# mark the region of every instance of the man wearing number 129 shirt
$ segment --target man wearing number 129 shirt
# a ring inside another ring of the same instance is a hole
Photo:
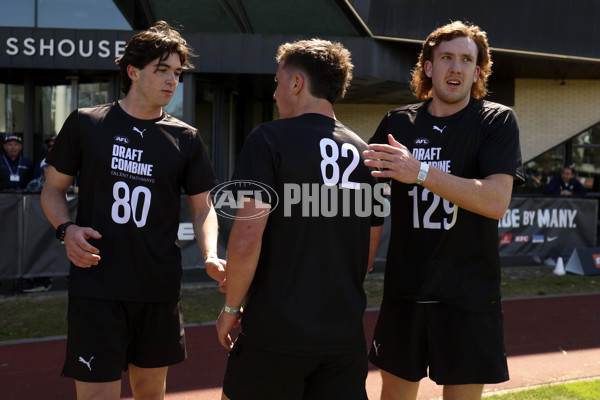
[[[485,383],[498,383],[509,379],[504,347],[503,320],[500,295],[500,264],[498,248],[498,221],[504,214],[509,204],[513,185],[523,183],[518,124],[514,112],[508,107],[481,99],[486,95],[485,84],[491,72],[491,62],[486,34],[478,27],[457,21],[435,30],[425,41],[417,67],[413,71],[412,90],[423,103],[405,106],[391,111],[383,118],[369,146],[367,165],[382,168],[373,175],[386,179],[392,178],[392,224],[386,264],[383,299],[369,357],[382,371],[382,400],[416,399],[420,380],[427,375],[439,385],[444,385],[444,399],[474,400],[480,398]]]
[[[334,118],[333,104],[343,96],[351,78],[350,54],[341,44],[316,39],[280,45],[277,57],[279,68],[276,75],[277,88],[274,95],[281,119],[261,124],[248,137],[236,165],[235,180],[259,182],[277,192],[278,203],[246,197],[234,223],[228,245],[226,303],[217,322],[217,331],[220,342],[230,353],[223,388],[224,397],[234,400],[303,398],[308,399],[366,399],[365,381],[368,368],[362,319],[366,303],[362,283],[373,259],[383,220],[372,210],[382,203],[373,199],[376,182],[361,155],[366,148],[365,142]],[[242,331],[234,345],[229,334],[243,312]],[[260,213],[270,207],[270,214]]]
[[[47,159],[50,170],[42,195],[42,206],[49,220],[57,229],[57,238],[65,243],[70,265],[67,354],[62,374],[75,379],[78,399],[120,397],[122,370],[128,369],[134,398],[164,398],[167,366],[183,361],[186,354],[180,303],[181,255],[177,236],[179,224],[180,196],[183,189],[187,195],[197,242],[204,255],[207,273],[216,280],[224,280],[224,263],[215,254],[217,243],[217,218],[208,193],[217,181],[206,150],[196,129],[166,114],[162,109],[171,99],[183,70],[191,67],[188,61],[191,51],[184,39],[164,22],[157,22],[153,27],[134,36],[117,62],[121,69],[125,98],[116,103],[75,110],[66,120]],[[76,221],[71,223],[65,199],[66,190],[78,173],[80,186]]]

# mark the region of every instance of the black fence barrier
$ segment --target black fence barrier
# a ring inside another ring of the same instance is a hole
[[[68,275],[70,263],[66,255],[65,248],[55,237],[55,231],[45,216],[41,207],[40,194],[0,193],[0,279],[29,278]],[[184,269],[203,268],[202,254],[196,243],[191,222],[191,215],[186,196],[182,196],[178,237],[182,253],[182,264]],[[225,247],[231,226],[233,221],[219,218],[220,232],[218,253],[221,257],[225,257]],[[68,196],[68,204],[72,219],[75,220],[78,199],[76,195]]]
[[[499,231],[500,256],[557,256],[568,257],[575,248],[596,247],[598,199],[594,198],[519,196],[512,198],[509,208],[502,219],[498,221]],[[56,240],[55,232],[42,211],[39,194],[0,193],[0,279],[29,278],[48,276],[66,276],[69,272],[69,262],[63,245]],[[202,256],[194,237],[187,197],[182,195],[178,237],[182,253],[182,264],[184,269],[203,268]],[[219,216],[219,256],[225,259],[227,240],[234,220]],[[375,260],[382,265],[385,261],[391,221],[386,218],[383,235]],[[69,209],[74,220],[77,206],[77,195],[68,196]]]

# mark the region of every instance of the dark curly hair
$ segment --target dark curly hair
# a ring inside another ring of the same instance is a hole
[[[352,71],[354,66],[351,61],[351,54],[342,44],[314,38],[310,40],[302,40],[291,43],[282,44],[279,48],[276,57],[278,63],[286,62],[284,68],[293,67],[298,69],[305,74],[309,84],[309,91],[315,98],[323,98],[333,104],[343,98],[352,78]]]
[[[487,93],[486,83],[491,73],[492,62],[487,39],[486,33],[477,26],[459,21],[455,21],[437,29],[429,35],[423,45],[418,62],[412,72],[412,77],[411,88],[414,94],[419,100],[424,101],[432,97],[432,83],[431,78],[427,77],[424,70],[425,61],[432,61],[434,50],[442,41],[449,41],[459,37],[467,37],[472,39],[476,43],[478,51],[477,64],[480,68],[480,73],[478,79],[473,85],[471,89],[471,96],[478,99],[485,97]]]
[[[132,82],[128,75],[127,70],[128,64],[137,68],[142,69],[152,61],[159,57],[161,62],[165,60],[172,54],[178,54],[182,65],[183,69],[189,69],[194,67],[187,59],[194,56],[191,48],[178,32],[169,26],[168,22],[162,21],[158,21],[152,27],[133,36],[126,46],[123,56],[114,61],[120,68],[120,73],[122,81],[122,91],[126,94],[129,92]]]

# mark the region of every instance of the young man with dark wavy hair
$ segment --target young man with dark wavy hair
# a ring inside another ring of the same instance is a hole
[[[218,230],[216,215],[208,194],[217,181],[205,147],[197,130],[165,113],[162,108],[168,104],[176,89],[183,70],[191,67],[188,58],[192,52],[180,34],[164,22],[157,22],[153,27],[134,36],[126,47],[124,55],[116,61],[121,70],[125,98],[114,103],[76,110],[66,120],[47,159],[49,172],[42,194],[42,206],[50,222],[57,230],[57,238],[65,244],[67,255],[71,262],[69,285],[68,336],[63,375],[76,379],[77,399],[116,399],[120,397],[122,371],[128,369],[132,391],[135,399],[164,399],[168,366],[183,361],[186,356],[180,294],[182,267],[177,235],[179,223],[180,197],[182,189],[187,195],[197,242],[204,255],[207,273],[216,280],[224,280],[224,266],[215,254]],[[79,196],[76,222],[71,221],[66,202],[66,192],[77,174],[79,178]]]
[[[392,181],[392,226],[385,273],[384,296],[370,353],[370,360],[380,368],[383,382],[381,399],[416,400],[420,380],[427,375],[439,385],[444,385],[444,399],[472,400],[481,398],[484,384],[509,380],[505,353],[500,288],[500,271],[497,225],[509,205],[513,185],[524,181],[521,159],[517,118],[509,107],[483,100],[492,65],[486,35],[478,26],[454,21],[434,31],[424,43],[418,64],[413,72],[412,88],[416,97],[424,102],[391,110],[383,119],[370,142],[366,165],[381,168],[372,175]]]

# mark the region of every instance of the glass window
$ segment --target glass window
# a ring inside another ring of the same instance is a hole
[[[57,134],[71,111],[71,85],[54,85],[50,86],[37,86],[35,89],[35,115],[39,117],[35,119],[34,131],[46,138]]]
[[[43,158],[48,150],[46,141],[53,136],[57,135],[62,127],[66,119],[72,111],[72,106],[73,86],[70,84],[59,84],[57,85],[40,85],[35,87],[34,102],[34,158],[39,159]],[[107,79],[106,81],[90,82],[79,82],[77,85],[78,107],[87,107],[100,104],[105,104],[111,101],[109,97],[109,84]]]
[[[575,136],[563,143],[549,150],[523,165],[526,176],[526,182],[525,186],[514,188],[515,193],[542,193],[545,186],[553,176],[559,175],[565,165],[570,165],[574,168],[577,179],[589,190],[595,192],[600,192],[600,123]]]
[[[9,6],[3,3],[3,12],[0,12],[0,26],[15,27],[35,27],[35,0],[20,0],[18,1],[11,1]],[[6,9],[10,7],[9,11]]]
[[[80,83],[78,86],[78,107],[91,107],[91,106],[109,103],[112,99],[109,99],[109,82],[97,82],[95,83]]]
[[[195,117],[196,126],[203,140],[212,159],[214,160],[212,135],[213,127],[213,110],[214,96],[207,83],[202,81],[198,81],[197,92],[196,90]]]
[[[3,135],[12,133],[16,133],[22,136],[24,129],[24,85],[0,84],[0,134]]]
[[[35,115],[40,117],[36,119],[34,128],[36,133],[39,133],[46,139],[59,133],[65,120],[72,111],[72,86],[68,84],[59,85],[37,86],[35,90]],[[109,103],[109,82],[78,83],[78,97],[77,101],[78,107],[88,107],[96,105]]]
[[[590,190],[596,192],[600,191],[600,124],[599,124],[585,131],[574,138],[572,142],[572,163],[575,168],[577,178]]]
[[[38,16],[37,27],[56,28],[87,29],[126,30],[130,30],[131,26],[121,13],[113,1],[109,0],[38,0]]]

